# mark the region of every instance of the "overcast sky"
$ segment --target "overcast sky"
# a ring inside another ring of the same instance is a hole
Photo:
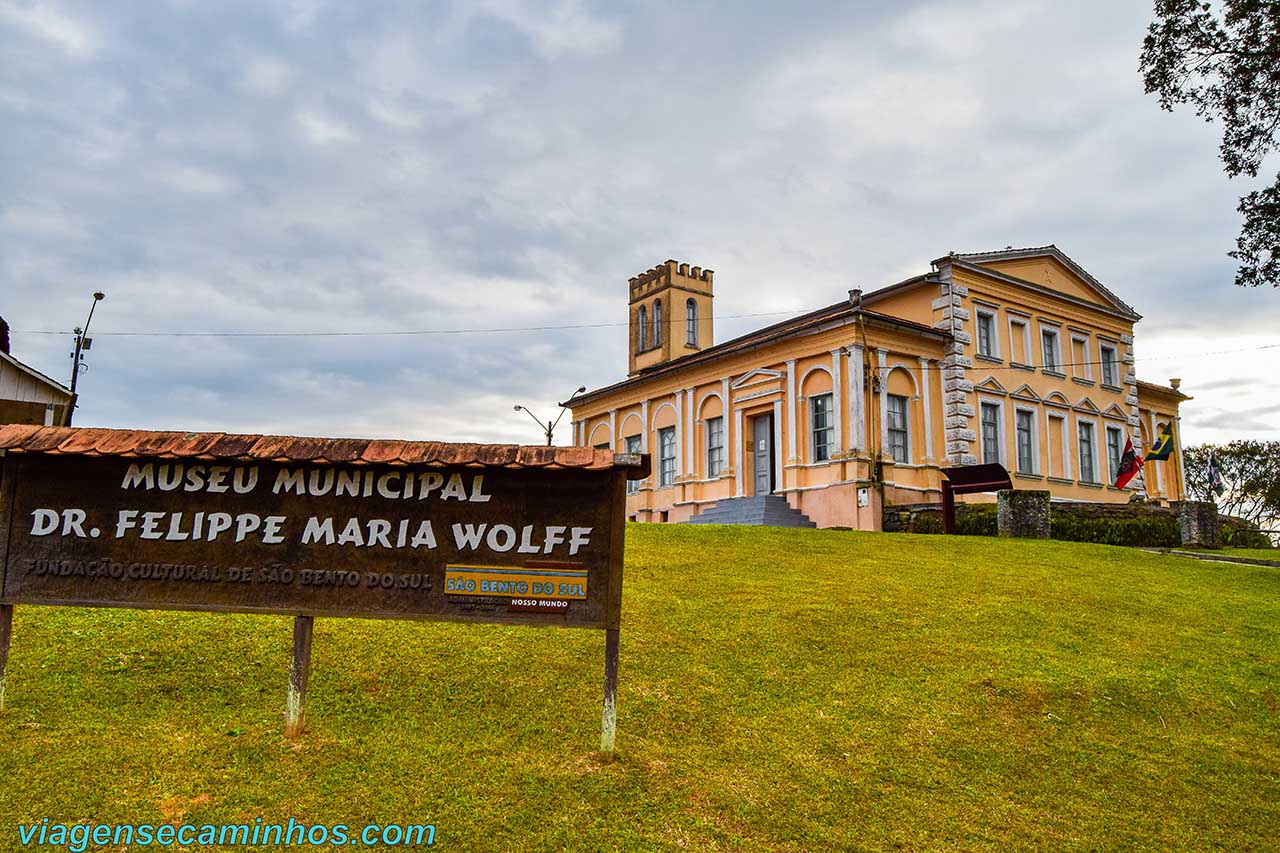
[[[715,269],[717,341],[787,316],[840,300],[853,285],[869,290],[926,270],[943,253],[1055,243],[1144,315],[1136,341],[1140,379],[1183,378],[1185,442],[1275,436],[1280,422],[1280,346],[1280,308],[1280,291],[1236,289],[1229,251],[1238,230],[1237,197],[1251,187],[1225,179],[1216,156],[1217,130],[1185,110],[1169,115],[1144,93],[1136,65],[1150,5],[1140,2],[729,3],[309,2],[0,3],[0,312],[12,324],[14,355],[66,382],[71,337],[46,335],[82,324],[94,290],[103,290],[77,418],[79,425],[538,442],[537,426],[511,407],[522,402],[544,417],[577,386],[599,387],[626,375],[626,278],[670,257]],[[106,332],[340,332],[546,326],[617,324],[576,330],[340,338],[126,337]]]

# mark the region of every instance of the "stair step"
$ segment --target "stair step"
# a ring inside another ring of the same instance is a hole
[[[758,495],[724,500],[696,515],[687,522],[693,524],[717,524],[815,528],[816,524],[801,512],[792,508],[783,497],[776,495]]]

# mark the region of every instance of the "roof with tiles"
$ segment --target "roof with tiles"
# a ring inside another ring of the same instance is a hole
[[[125,430],[93,428],[0,425],[0,452],[216,461],[265,461],[288,463],[402,466],[447,466],[599,470],[617,467],[646,467],[647,457],[582,447],[555,447],[370,439],[320,438],[245,434]]]

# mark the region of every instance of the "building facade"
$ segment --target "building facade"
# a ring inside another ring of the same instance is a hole
[[[713,272],[670,260],[629,281],[629,376],[619,383],[578,396],[571,402],[575,444],[653,454],[652,475],[628,486],[628,516],[638,521],[684,521],[723,500],[775,493],[820,525],[879,529],[884,506],[938,502],[944,467],[994,461],[1006,466],[1017,488],[1048,489],[1056,500],[1124,502],[1136,491],[1156,500],[1181,500],[1184,492],[1180,448],[1166,462],[1151,462],[1125,490],[1111,487],[1127,439],[1141,453],[1167,428],[1178,438],[1178,408],[1186,398],[1175,379],[1167,386],[1138,381],[1135,374],[1134,326],[1141,316],[1054,246],[946,256],[934,261],[929,272],[870,293],[851,291],[847,300],[717,345],[712,340]]]

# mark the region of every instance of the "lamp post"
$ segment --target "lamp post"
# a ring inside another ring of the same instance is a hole
[[[561,410],[559,415],[554,422],[549,420],[545,423],[527,408],[518,404],[514,406],[514,411],[523,411],[536,421],[544,433],[546,438],[546,446],[552,446],[554,430],[567,410],[567,405],[574,397],[586,391],[586,387],[581,385],[565,403],[561,405]]]
[[[83,352],[91,348],[92,339],[87,336],[89,328],[97,303],[105,299],[105,293],[98,291],[93,293],[93,300],[89,314],[83,328],[75,327],[75,349],[71,356],[73,360],[73,364],[69,390],[71,395],[63,425],[70,426],[77,403],[77,387],[78,377],[82,370],[87,368],[83,361]]]

